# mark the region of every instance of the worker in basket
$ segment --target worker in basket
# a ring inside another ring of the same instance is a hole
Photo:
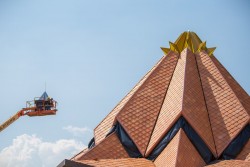
[[[45,99],[45,110],[51,110],[51,109],[53,106],[53,98],[48,97],[46,101]]]

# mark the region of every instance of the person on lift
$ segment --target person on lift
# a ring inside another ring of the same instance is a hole
[[[51,110],[51,108],[53,105],[53,98],[48,97],[46,101],[45,99],[45,110]]]

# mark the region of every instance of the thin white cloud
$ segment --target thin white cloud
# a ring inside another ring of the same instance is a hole
[[[83,143],[72,139],[66,140],[68,139],[61,139],[54,142],[46,142],[41,139],[35,135],[30,135],[24,134],[16,137],[13,141],[11,145],[3,149],[0,153],[0,166],[11,167],[32,167],[36,166],[39,167],[52,167],[56,166],[63,160],[71,157],[86,147]]]
[[[69,131],[68,132],[73,134],[75,136],[81,136],[86,133],[91,132],[91,129],[87,128],[89,127],[84,127],[82,128],[69,125],[70,126],[64,127],[63,126],[63,130]]]

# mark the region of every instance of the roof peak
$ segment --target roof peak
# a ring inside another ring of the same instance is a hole
[[[180,53],[186,48],[190,49],[193,53],[202,51],[203,50],[207,52],[209,54],[207,55],[212,55],[216,47],[211,48],[207,48],[206,45],[206,41],[202,42],[198,35],[194,32],[188,30],[188,31],[183,32],[177,39],[174,43],[170,42],[169,41],[170,48],[161,48],[166,56],[170,50],[171,51],[172,51]]]

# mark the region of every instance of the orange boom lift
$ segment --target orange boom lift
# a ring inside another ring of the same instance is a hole
[[[31,117],[36,116],[40,116],[55,115],[57,111],[56,107],[57,103],[53,98],[50,98],[46,92],[46,90],[42,95],[41,97],[35,97],[33,101],[27,101],[26,104],[26,108],[24,108],[19,111],[14,115],[2,124],[0,126],[0,132],[6,128],[11,124],[17,120],[20,116],[24,116],[27,115]]]

